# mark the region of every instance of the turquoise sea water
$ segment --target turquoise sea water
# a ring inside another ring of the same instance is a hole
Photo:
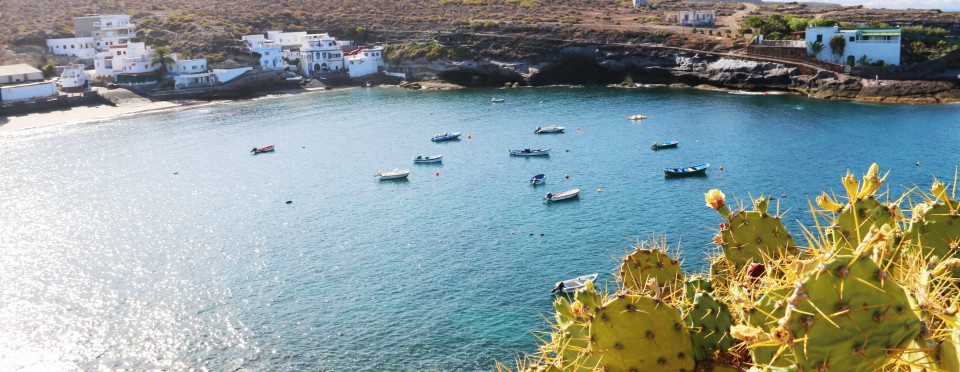
[[[927,188],[933,175],[950,180],[960,160],[960,105],[895,106],[822,101],[793,96],[746,96],[667,88],[638,90],[557,87],[537,89],[418,92],[395,89],[350,90],[246,101],[0,135],[0,319],[0,370],[26,366],[44,370],[141,369],[282,370],[491,370],[495,359],[509,362],[517,352],[534,350],[533,330],[544,329],[554,281],[598,271],[607,282],[617,260],[635,241],[664,233],[672,246],[680,244],[687,270],[700,270],[719,216],[704,205],[703,192],[714,187],[742,200],[762,194],[776,197],[792,231],[809,219],[807,202],[824,190],[841,190],[840,178],[848,168],[861,175],[872,161],[891,171],[887,186],[896,195],[915,184]],[[712,162],[707,178],[664,179],[661,167]],[[541,201],[544,193],[582,187],[580,200],[550,205]],[[399,167],[414,170],[408,181],[378,182],[374,173]],[[508,149],[552,147],[550,158],[510,158]],[[428,138],[443,131],[462,131],[464,140],[433,144]],[[443,165],[413,165],[413,156],[444,154]],[[564,135],[534,135],[535,126],[566,125]],[[650,151],[651,142],[679,139],[679,149]],[[548,184],[534,189],[526,182],[536,173],[546,173]],[[276,144],[276,153],[251,156],[250,147]],[[625,119],[637,112],[651,116],[640,124]],[[488,103],[495,96],[507,99],[503,104]]]

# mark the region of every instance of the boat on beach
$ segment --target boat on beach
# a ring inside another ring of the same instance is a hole
[[[577,277],[578,278],[569,279],[556,283],[553,290],[551,290],[551,293],[575,293],[579,289],[585,286],[587,281],[594,281],[598,278],[598,273],[592,273],[594,274],[585,275]]]
[[[664,173],[665,177],[671,177],[694,176],[705,175],[706,170],[710,167],[710,163],[704,163],[688,167],[674,168],[663,168]]]
[[[671,148],[675,148],[677,147],[679,142],[677,141],[668,141],[666,142],[654,142],[652,146],[650,147],[654,150],[664,149]]]
[[[631,116],[627,119],[632,120],[640,120],[648,118],[647,116],[641,114],[638,114]]]
[[[534,133],[539,134],[558,133],[562,133],[565,129],[565,127],[554,125],[550,125],[552,126],[542,127],[538,127],[536,128]]]
[[[381,180],[404,179],[408,177],[411,172],[409,169],[395,169],[392,171],[383,171],[379,172],[374,176]]]
[[[257,154],[269,152],[273,152],[275,150],[274,145],[264,146],[266,147],[257,148],[253,148],[250,152],[255,155]]]
[[[446,132],[444,133],[435,135],[435,136],[431,138],[431,141],[436,142],[448,141],[453,140],[457,140],[461,136],[461,132],[457,132],[451,133]]]
[[[551,202],[561,201],[570,199],[575,198],[579,196],[581,190],[578,188],[576,189],[568,190],[557,194],[549,193],[546,194],[544,199]]]
[[[545,183],[545,175],[543,174],[537,174],[531,178],[530,183],[531,186],[535,186],[540,185]]]
[[[535,149],[531,149],[527,148],[522,150],[510,150],[510,155],[515,156],[545,156],[549,155],[550,148]]]
[[[413,159],[414,163],[437,163],[442,162],[443,156],[444,155],[436,155],[434,156],[417,156],[417,157]]]

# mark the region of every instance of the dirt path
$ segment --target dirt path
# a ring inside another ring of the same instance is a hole
[[[742,10],[740,10],[729,16],[721,17],[717,17],[717,27],[725,27],[735,31],[740,29],[739,25],[739,21],[744,18],[745,18],[752,12],[759,10],[759,6],[757,4],[749,3],[741,3],[746,7]]]

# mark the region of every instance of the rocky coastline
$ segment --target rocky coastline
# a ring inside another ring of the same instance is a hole
[[[803,94],[814,98],[889,103],[949,103],[960,102],[960,85],[956,81],[914,80],[884,80],[866,79],[816,68],[808,65],[767,61],[755,56],[744,55],[740,56],[722,52],[693,51],[654,45],[595,45],[585,44],[564,46],[554,49],[540,49],[535,57],[519,59],[476,58],[462,61],[442,60],[403,60],[390,63],[390,71],[402,71],[415,80],[438,80],[466,87],[496,87],[515,82],[530,86],[541,86],[565,84],[605,85],[616,84],[656,84],[750,91],[779,91]]]

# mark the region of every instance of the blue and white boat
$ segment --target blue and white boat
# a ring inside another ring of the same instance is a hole
[[[445,132],[445,133],[435,135],[435,136],[431,138],[431,141],[436,142],[455,140],[459,139],[462,133],[458,132],[450,133]]]
[[[530,183],[531,186],[535,186],[540,185],[545,183],[545,175],[543,174],[537,174],[531,178]]]
[[[417,157],[413,159],[414,163],[438,163],[442,162],[443,156],[444,155],[436,155],[434,156],[417,156]]]
[[[510,155],[517,156],[545,156],[549,155],[550,148],[535,149],[531,149],[527,148],[522,150],[510,150]]]
[[[538,134],[559,133],[563,133],[565,129],[565,127],[554,125],[550,125],[552,126],[542,127],[538,127],[535,129],[535,133]]]
[[[575,293],[579,289],[585,286],[586,282],[589,281],[594,282],[597,278],[599,273],[592,273],[594,274],[585,275],[575,278],[562,281],[556,283],[554,289],[550,291],[553,293],[559,292],[562,293]]]
[[[555,194],[551,193],[547,193],[544,198],[547,201],[554,202],[566,200],[578,197],[582,189],[577,188],[569,190],[559,193]]]
[[[704,163],[696,165],[687,167],[675,168],[663,168],[664,173],[666,177],[698,176],[705,175],[705,171],[710,167],[710,163]]]
[[[675,148],[677,147],[679,142],[677,141],[668,141],[664,142],[654,142],[651,148],[654,150],[657,150],[671,148]]]

